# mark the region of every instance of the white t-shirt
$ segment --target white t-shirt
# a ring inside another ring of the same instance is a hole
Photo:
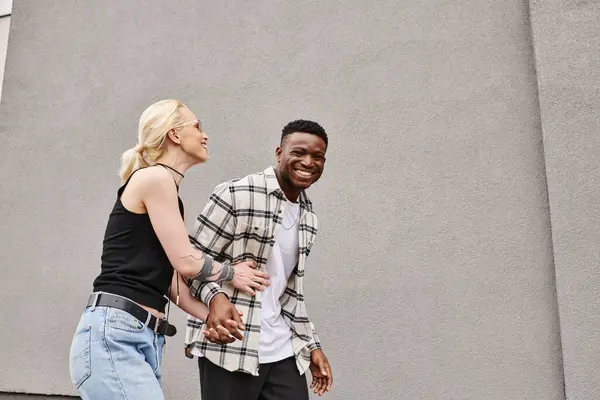
[[[261,326],[259,350],[259,363],[269,363],[279,361],[294,355],[291,338],[292,334],[291,328],[286,324],[281,314],[281,305],[279,299],[285,290],[287,282],[299,259],[299,242],[298,233],[300,210],[299,204],[287,201],[285,207],[282,219],[282,224],[278,229],[274,244],[266,265],[266,270],[271,279],[271,285],[264,290],[261,296]]]

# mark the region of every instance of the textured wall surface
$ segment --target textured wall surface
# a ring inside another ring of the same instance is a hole
[[[564,357],[564,369],[567,399],[576,400],[595,400],[600,398],[600,323],[598,318],[600,307],[600,246],[600,159],[597,152],[600,147],[600,24],[600,3],[593,1],[549,1],[532,1],[531,9],[543,126],[556,270],[556,276]]]
[[[5,276],[0,280],[1,318],[6,329],[0,330],[0,390],[74,395],[68,376],[68,347],[78,318],[98,270],[103,230],[118,187],[118,159],[123,150],[135,145],[137,118],[148,104],[164,97],[179,97],[200,116],[210,137],[211,161],[188,173],[181,190],[190,219],[200,211],[213,187],[220,181],[263,169],[272,159],[282,125],[298,117],[321,121],[331,136],[325,176],[310,192],[320,219],[321,232],[307,265],[307,305],[333,366],[336,382],[329,399],[403,399],[563,400],[560,344],[539,109],[527,1],[415,0],[293,2],[241,1],[201,4],[194,1],[111,1],[99,2],[22,0],[14,3],[0,123],[5,150],[0,162],[1,265]],[[183,357],[181,334],[168,342],[163,372],[167,399],[199,399],[196,363]],[[183,331],[183,313],[173,312],[173,319]]]

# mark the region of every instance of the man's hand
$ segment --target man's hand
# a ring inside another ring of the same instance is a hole
[[[312,390],[314,387],[314,393],[321,396],[326,392],[330,391],[333,382],[330,364],[322,350],[316,349],[311,352],[311,361],[310,368],[312,375],[312,383],[310,387]]]
[[[225,344],[234,342],[236,338],[243,341],[243,336],[238,330],[245,330],[244,326],[241,319],[241,314],[229,300],[225,294],[219,293],[212,298],[209,307],[209,313],[206,322],[206,330],[203,332],[206,338],[211,342],[219,344]]]

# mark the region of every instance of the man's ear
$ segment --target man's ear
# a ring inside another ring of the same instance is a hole
[[[276,159],[278,164],[280,162],[281,156],[283,152],[283,149],[279,146],[278,146],[275,151]]]

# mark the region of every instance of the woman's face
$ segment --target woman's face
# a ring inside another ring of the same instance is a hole
[[[198,163],[205,163],[208,159],[208,149],[207,144],[208,136],[203,130],[200,122],[193,112],[192,112],[187,108],[183,108],[181,112],[183,119],[182,127],[175,130],[178,137],[181,149],[189,156]]]

